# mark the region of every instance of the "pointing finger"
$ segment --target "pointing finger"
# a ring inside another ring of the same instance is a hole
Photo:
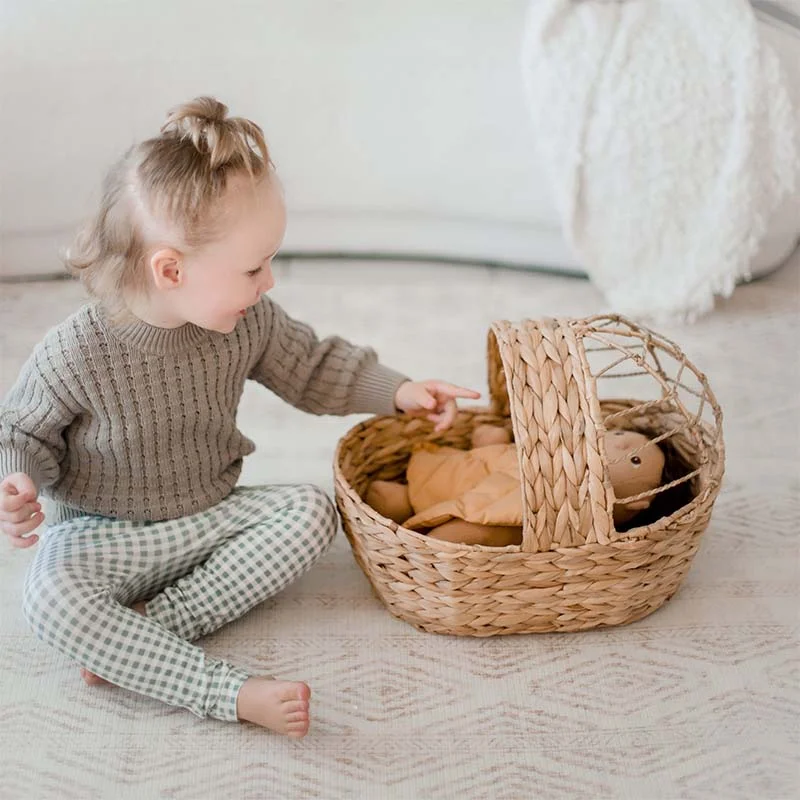
[[[429,388],[455,398],[477,399],[481,396],[479,392],[452,384],[447,382],[439,381],[431,381],[426,384]]]

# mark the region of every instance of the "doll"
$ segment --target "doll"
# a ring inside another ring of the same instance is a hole
[[[398,523],[438,539],[466,544],[498,547],[521,544],[522,538],[522,500],[517,452],[507,429],[486,425],[477,427],[473,433],[471,451],[425,444],[412,454],[407,471],[407,484],[375,480],[368,488],[365,499],[376,511]],[[625,498],[655,489],[661,483],[665,459],[663,451],[646,436],[636,431],[614,429],[607,431],[604,438],[609,476],[616,498]],[[614,505],[614,521],[617,526],[625,524],[650,505],[651,497]]]

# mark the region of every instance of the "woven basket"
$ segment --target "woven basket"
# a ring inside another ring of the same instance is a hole
[[[394,615],[426,631],[470,636],[579,630],[630,623],[655,611],[677,590],[688,570],[711,513],[724,470],[722,415],[706,380],[674,343],[619,316],[597,316],[584,319],[494,323],[489,333],[488,365],[491,408],[460,410],[452,428],[437,435],[429,422],[403,415],[372,418],[356,426],[339,442],[334,463],[336,500],[353,553],[378,596]],[[362,499],[371,480],[402,480],[412,450],[423,441],[468,449],[473,428],[484,423],[512,428],[519,456],[523,497],[523,544],[494,548],[448,543],[407,529],[377,513]],[[635,527],[617,531],[613,518],[614,503],[634,498],[615,498],[608,476],[602,433],[621,426],[653,436],[666,453],[665,481],[648,509],[634,520]],[[620,379],[638,393],[639,400],[602,398],[602,389]]]

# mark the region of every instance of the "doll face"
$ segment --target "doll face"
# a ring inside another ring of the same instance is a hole
[[[605,435],[605,447],[607,455],[609,475],[616,498],[620,499],[654,489],[660,485],[665,461],[664,453],[657,444],[649,444],[649,438],[638,432],[623,430],[610,430]],[[615,519],[618,523],[624,518],[630,518],[636,512],[650,505],[650,499],[643,499],[626,506],[615,506]]]

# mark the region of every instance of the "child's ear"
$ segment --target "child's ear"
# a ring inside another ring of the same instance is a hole
[[[150,255],[148,265],[152,278],[157,289],[167,290],[179,287],[183,279],[182,270],[183,265],[181,254],[173,248],[166,247],[158,250]]]

